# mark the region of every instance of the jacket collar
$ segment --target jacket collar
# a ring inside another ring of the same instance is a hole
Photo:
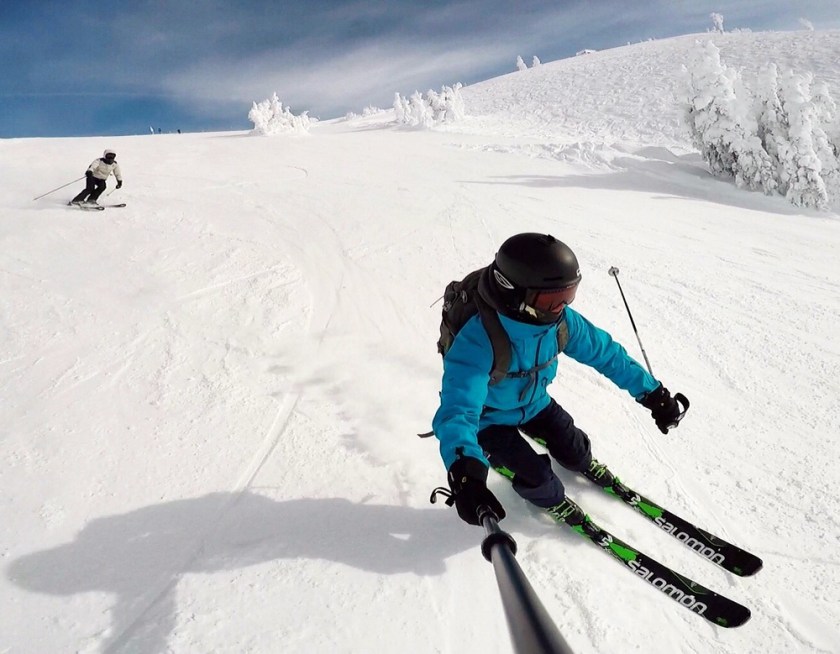
[[[499,312],[499,317],[503,326],[511,338],[531,338],[543,336],[556,327],[556,324],[542,325],[531,324],[518,321],[508,317]]]

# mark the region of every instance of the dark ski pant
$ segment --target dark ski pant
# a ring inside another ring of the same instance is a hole
[[[590,442],[587,434],[574,425],[573,417],[552,399],[549,405],[532,419],[519,425],[492,425],[478,432],[478,442],[493,467],[503,466],[514,473],[513,488],[523,498],[542,508],[554,506],[563,501],[565,495],[562,483],[552,470],[549,456],[537,453],[521,434],[525,434],[546,447],[553,458],[566,468],[575,471],[587,470],[592,459]]]
[[[92,176],[86,178],[86,186],[84,190],[76,196],[75,196],[71,202],[79,202],[88,201],[95,202],[105,189],[106,187],[106,181]]]

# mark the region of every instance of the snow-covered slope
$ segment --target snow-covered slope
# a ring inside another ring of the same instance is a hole
[[[811,71],[817,80],[827,82],[836,100],[840,95],[840,30],[777,33],[697,34],[624,46],[549,63],[464,88],[467,111],[472,115],[504,118],[506,133],[551,140],[606,144],[626,142],[673,147],[690,147],[676,102],[686,94],[681,70],[698,43],[711,39],[720,50],[722,62],[742,72],[748,84],[754,79],[759,69],[768,62],[774,62],[782,70]],[[480,130],[485,120],[474,120]]]
[[[656,376],[693,401],[681,428],[663,437],[640,407],[601,376],[565,358],[552,392],[592,437],[595,454],[638,490],[763,557],[766,568],[753,579],[729,577],[585,482],[557,469],[572,495],[605,526],[695,579],[750,606],[754,618],[739,630],[715,630],[522,502],[500,478],[490,482],[509,512],[503,525],[518,541],[520,563],[575,652],[836,652],[840,643],[837,551],[840,361],[837,215],[798,211],[784,200],[740,191],[706,173],[673,123],[668,95],[693,36],[630,46],[546,65],[463,89],[472,120],[460,128],[428,133],[396,129],[386,116],[319,123],[308,137],[255,138],[242,133],[0,141],[0,652],[49,652],[511,652],[493,572],[478,552],[482,534],[427,498],[445,476],[433,442],[419,440],[436,407],[441,362],[434,348],[444,283],[488,262],[503,239],[520,230],[550,231],[575,248],[585,277],[575,307],[641,356],[608,266],[616,265]],[[838,32],[714,35],[732,65],[756,65],[769,53],[837,84]],[[127,202],[127,208],[87,214],[64,206],[78,184],[33,203],[31,198],[77,177],[106,146],[116,150],[127,182],[109,198]]]

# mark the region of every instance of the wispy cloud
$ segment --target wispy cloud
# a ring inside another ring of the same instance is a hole
[[[288,105],[329,113],[373,103],[391,102],[396,91],[404,94],[457,82],[469,82],[514,70],[515,55],[538,55],[546,61],[560,49],[566,54],[579,43],[584,26],[593,22],[606,36],[616,15],[607,7],[586,8],[581,2],[565,8],[555,5],[548,10],[530,13],[514,10],[510,5],[499,3],[498,12],[488,19],[486,11],[488,3],[463,2],[426,12],[410,25],[393,23],[393,32],[372,35],[362,40],[344,40],[334,34],[326,36],[317,33],[298,39],[293,46],[280,45],[257,54],[206,58],[165,76],[162,81],[168,92],[188,98],[199,98],[210,105],[262,99],[275,90]],[[331,17],[347,16],[347,9],[336,11]],[[624,19],[632,18],[633,11],[624,13]],[[507,30],[500,26],[509,17]]]
[[[53,100],[56,107],[40,107],[37,116],[55,116],[45,126],[71,125],[74,134],[107,120],[130,121],[125,112],[139,112],[162,116],[175,111],[182,125],[193,115],[203,126],[211,116],[221,124],[246,116],[249,104],[277,92],[286,104],[327,118],[371,104],[389,106],[395,93],[405,94],[456,82],[471,83],[514,70],[515,56],[539,56],[543,63],[567,56],[582,48],[602,49],[636,41],[710,29],[710,12],[722,12],[727,27],[801,29],[799,18],[808,18],[818,30],[840,26],[836,0],[803,0],[797,4],[782,0],[655,0],[649,3],[629,3],[624,0],[464,0],[354,0],[309,0],[305,2],[263,0],[180,2],[172,0],[139,0],[120,4],[117,11],[82,11],[77,3],[43,0],[36,3],[0,3],[0,94],[8,111],[0,117],[0,135],[16,132],[17,124],[33,125],[26,104],[39,98]]]
[[[287,104],[327,112],[350,106],[361,108],[371,102],[391,101],[395,92],[406,93],[461,81],[470,71],[498,65],[498,55],[494,45],[455,48],[444,51],[433,45],[381,41],[363,45],[326,57],[298,60],[287,52],[268,53],[245,61],[202,62],[167,76],[162,82],[168,91],[187,100],[193,98],[212,103],[259,100],[276,91]],[[511,71],[514,62],[510,57]]]

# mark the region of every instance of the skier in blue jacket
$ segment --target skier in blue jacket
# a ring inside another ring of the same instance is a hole
[[[487,505],[501,520],[505,515],[502,505],[487,487],[488,466],[504,467],[513,473],[513,487],[519,495],[572,524],[584,516],[576,504],[565,500],[564,486],[553,471],[549,457],[537,453],[523,437],[522,433],[545,445],[550,455],[567,469],[580,472],[603,485],[611,482],[612,474],[593,460],[588,435],[575,425],[573,419],[546,391],[557,374],[559,352],[600,372],[646,407],[663,433],[678,424],[681,408],[665,387],[608,335],[571,308],[581,277],[577,259],[570,248],[550,235],[526,233],[513,236],[502,244],[492,264],[483,271],[478,288],[479,297],[496,311],[512,345],[509,373],[497,383],[490,383],[495,354],[488,334],[477,313],[462,326],[445,355],[440,405],[432,422],[458,513],[466,523],[479,525],[478,508]]]

